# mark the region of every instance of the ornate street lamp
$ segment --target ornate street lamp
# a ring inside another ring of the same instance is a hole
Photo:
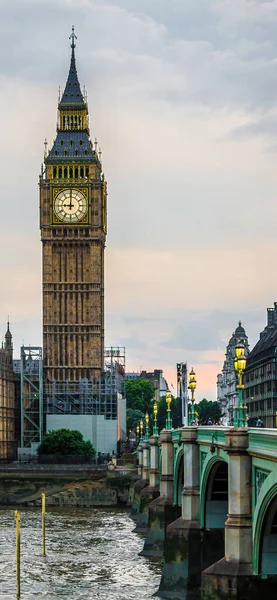
[[[190,389],[191,393],[191,409],[188,414],[188,425],[191,425],[195,420],[195,411],[194,402],[195,400],[194,395],[197,384],[197,382],[195,376],[196,375],[193,369],[194,368],[192,368],[189,374],[189,383],[188,388]]]
[[[167,391],[169,392],[166,392],[167,413],[166,426],[166,430],[171,430],[172,428],[171,408],[171,404],[172,400],[171,392]]]
[[[143,422],[141,419],[140,424],[140,445],[143,441]]]
[[[137,425],[136,430],[136,437],[137,439],[136,440],[138,445],[139,441],[140,433],[140,429],[139,425]]]
[[[147,412],[145,415],[146,430],[145,433],[145,441],[148,441],[149,439],[149,415]]]
[[[246,368],[246,364],[245,349],[244,345],[240,339],[235,348],[235,352],[234,367],[238,377],[238,382],[236,385],[238,392],[238,406],[234,406],[233,413],[234,411],[234,427],[242,427],[246,426],[246,418],[247,408],[246,404],[243,404],[243,391],[244,387],[243,380],[243,375]]]
[[[153,431],[153,435],[158,435],[157,418],[158,408],[156,400],[153,407],[154,422]]]

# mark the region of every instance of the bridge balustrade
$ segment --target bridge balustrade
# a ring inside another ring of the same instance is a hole
[[[233,598],[253,600],[265,591],[277,585],[277,430],[269,429],[200,426],[179,428],[171,431],[163,430],[159,437],[155,436],[155,443],[150,440],[152,456],[150,469],[153,473],[150,488],[160,480],[159,496],[149,504],[145,547],[147,551],[141,554],[164,553],[165,560],[159,592],[161,596],[176,588],[184,590],[195,589],[202,584],[202,600],[226,597],[226,588]],[[175,574],[172,578],[172,566]]]

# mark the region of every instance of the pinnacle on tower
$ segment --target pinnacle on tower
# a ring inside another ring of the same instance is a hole
[[[59,109],[69,109],[73,107],[77,107],[81,109],[86,107],[86,103],[83,95],[81,89],[77,74],[75,54],[75,48],[76,46],[75,41],[77,38],[74,32],[74,25],[72,28],[72,33],[69,38],[71,41],[71,59],[69,72],[65,88],[61,99],[59,103]]]
[[[8,350],[12,351],[13,349],[12,339],[12,335],[10,331],[10,324],[8,319],[7,324],[7,330],[5,336],[5,349]]]
[[[87,101],[82,92],[78,78],[76,66],[75,51],[75,40],[77,39],[73,27],[71,37],[71,58],[69,72],[64,91],[58,105],[57,136],[52,147],[49,152],[45,152],[44,162],[47,164],[66,162],[83,162],[85,163],[98,162],[100,167],[99,159],[97,154],[93,149],[89,136],[88,111]]]

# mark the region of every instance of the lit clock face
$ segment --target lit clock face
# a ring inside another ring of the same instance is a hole
[[[74,223],[80,221],[85,215],[87,211],[87,205],[85,196],[78,190],[72,189],[67,189],[62,191],[56,196],[54,204],[54,208],[56,216],[63,221],[67,223]]]

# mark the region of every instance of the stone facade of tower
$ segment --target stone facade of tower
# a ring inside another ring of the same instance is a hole
[[[238,404],[238,394],[236,388],[237,379],[236,378],[236,373],[234,368],[235,348],[236,344],[241,340],[245,347],[245,356],[249,356],[249,349],[248,338],[240,321],[238,326],[232,335],[226,348],[226,355],[222,371],[217,377],[217,400],[220,404],[222,413],[226,415],[229,424],[232,424],[233,416],[233,407]]]
[[[12,337],[8,323],[7,331],[5,335],[5,341],[0,350],[0,462],[8,462],[16,458],[17,448],[18,443],[19,407],[17,401],[16,387],[18,389],[19,379],[13,372],[13,350]]]
[[[65,89],[58,105],[58,114],[57,135],[52,148],[45,156],[45,167],[40,178],[40,223],[43,252],[43,344],[44,378],[50,382],[77,382],[81,379],[90,379],[100,374],[104,366],[104,252],[106,236],[107,198],[107,187],[102,170],[100,154],[97,150],[97,144],[93,145],[90,139],[88,124],[88,108],[86,98],[81,90],[77,75],[75,55],[75,36],[73,31],[71,38],[71,62]]]

